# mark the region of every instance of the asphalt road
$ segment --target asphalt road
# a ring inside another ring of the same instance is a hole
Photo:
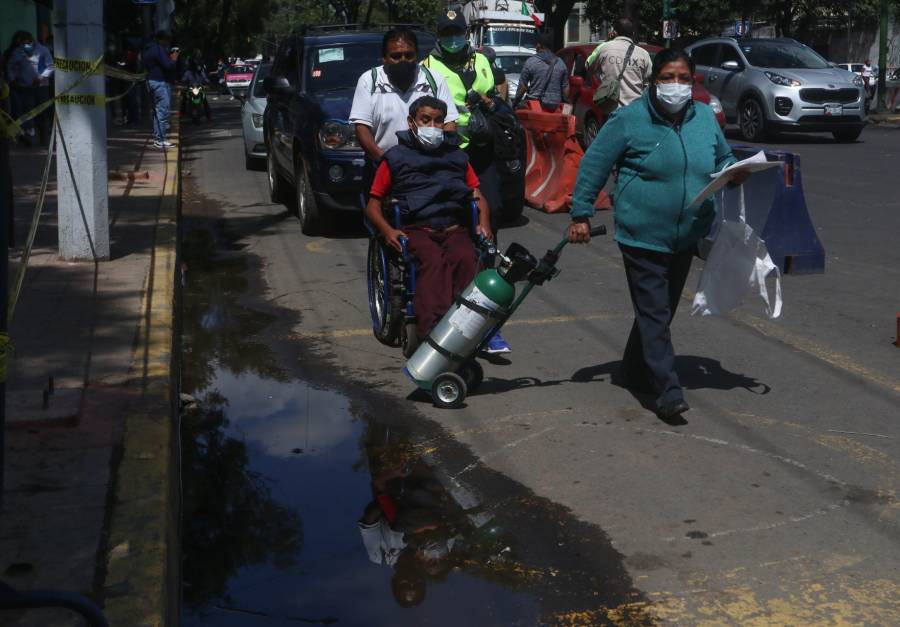
[[[245,551],[220,569],[215,586],[188,581],[186,624],[262,624],[298,616],[347,624],[485,624],[729,624],[900,624],[900,505],[900,349],[893,345],[900,294],[900,218],[893,189],[900,152],[900,132],[872,127],[854,145],[835,144],[826,136],[787,137],[778,146],[801,154],[807,203],[827,256],[825,274],[784,277],[784,315],[768,321],[760,301],[750,299],[729,318],[691,318],[687,293],[673,327],[678,369],[692,408],[682,426],[665,425],[631,393],[611,384],[632,319],[620,257],[611,237],[563,250],[560,277],[533,292],[503,333],[514,349],[506,364],[485,363],[486,381],[460,410],[437,410],[403,376],[400,351],[382,346],[371,335],[365,283],[366,238],[357,227],[329,237],[305,237],[287,207],[269,203],[264,172],[245,171],[236,105],[217,103],[215,125],[185,130],[185,388],[207,409],[211,392],[219,392],[217,429],[247,448],[245,467],[279,508],[303,522],[303,546],[293,542],[288,562],[274,538],[259,532],[257,552]],[[367,487],[384,463],[383,448],[423,466],[468,517],[457,537],[477,535],[476,510],[502,528],[507,558],[451,548],[451,572],[427,573],[427,595],[408,610],[392,601],[392,568],[369,561],[354,525],[371,497]],[[560,241],[567,218],[527,210],[521,223],[500,233],[539,254]],[[187,571],[208,575],[210,555],[187,553]],[[217,498],[208,484],[192,482],[190,466],[183,478],[195,496]],[[185,521],[207,534],[209,521]],[[696,286],[700,261],[687,284]],[[596,221],[612,226],[607,212]]]

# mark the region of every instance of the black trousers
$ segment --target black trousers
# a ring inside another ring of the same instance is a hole
[[[674,369],[674,350],[671,339],[670,329],[693,258],[693,250],[672,254],[662,253],[620,244],[635,317],[623,357],[621,376],[630,387],[652,391],[656,396],[657,407],[679,400],[683,400],[683,392],[677,375]]]
[[[495,162],[493,146],[475,146],[470,144],[466,150],[468,154],[470,163],[479,180],[480,191],[488,204],[490,212],[490,223],[495,239],[501,224],[502,210],[502,196],[500,174]]]

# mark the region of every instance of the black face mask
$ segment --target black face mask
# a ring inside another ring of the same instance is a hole
[[[401,61],[396,63],[384,64],[384,70],[388,78],[393,85],[405,91],[411,87],[417,75],[418,66],[417,63],[410,61]]]

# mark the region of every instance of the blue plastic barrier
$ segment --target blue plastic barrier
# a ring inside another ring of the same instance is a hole
[[[787,151],[765,150],[767,159],[781,161],[779,167],[754,174],[744,186],[747,222],[764,241],[774,263],[786,274],[824,273],[825,257],[824,249],[816,234],[805,200],[799,155]],[[730,220],[737,220],[739,212],[739,189],[724,190],[724,200],[719,196],[721,215]],[[759,148],[744,146],[731,146],[735,156],[739,161],[759,152]],[[707,240],[707,245],[714,239],[717,228],[715,225]]]

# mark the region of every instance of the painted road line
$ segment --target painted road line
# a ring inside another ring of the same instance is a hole
[[[145,281],[140,320],[129,374],[130,384],[138,395],[124,419],[120,462],[115,470],[114,485],[115,495],[110,516],[104,587],[106,600],[104,610],[111,625],[175,625],[178,616],[180,567],[180,545],[178,540],[179,492],[176,480],[178,463],[173,447],[178,435],[174,421],[173,358],[174,350],[175,276],[177,249],[177,218],[180,189],[179,155],[177,151],[167,151],[163,184],[148,275]],[[179,137],[178,117],[172,119],[173,135]]]
[[[539,318],[510,320],[504,324],[504,328],[512,326],[533,326],[590,321],[623,319],[631,317],[631,313],[625,314],[607,313],[603,314],[571,315],[552,316]],[[333,339],[354,337],[372,335],[372,327],[362,328],[338,329],[330,331],[322,331],[289,335],[288,339],[296,340],[309,339]]]

